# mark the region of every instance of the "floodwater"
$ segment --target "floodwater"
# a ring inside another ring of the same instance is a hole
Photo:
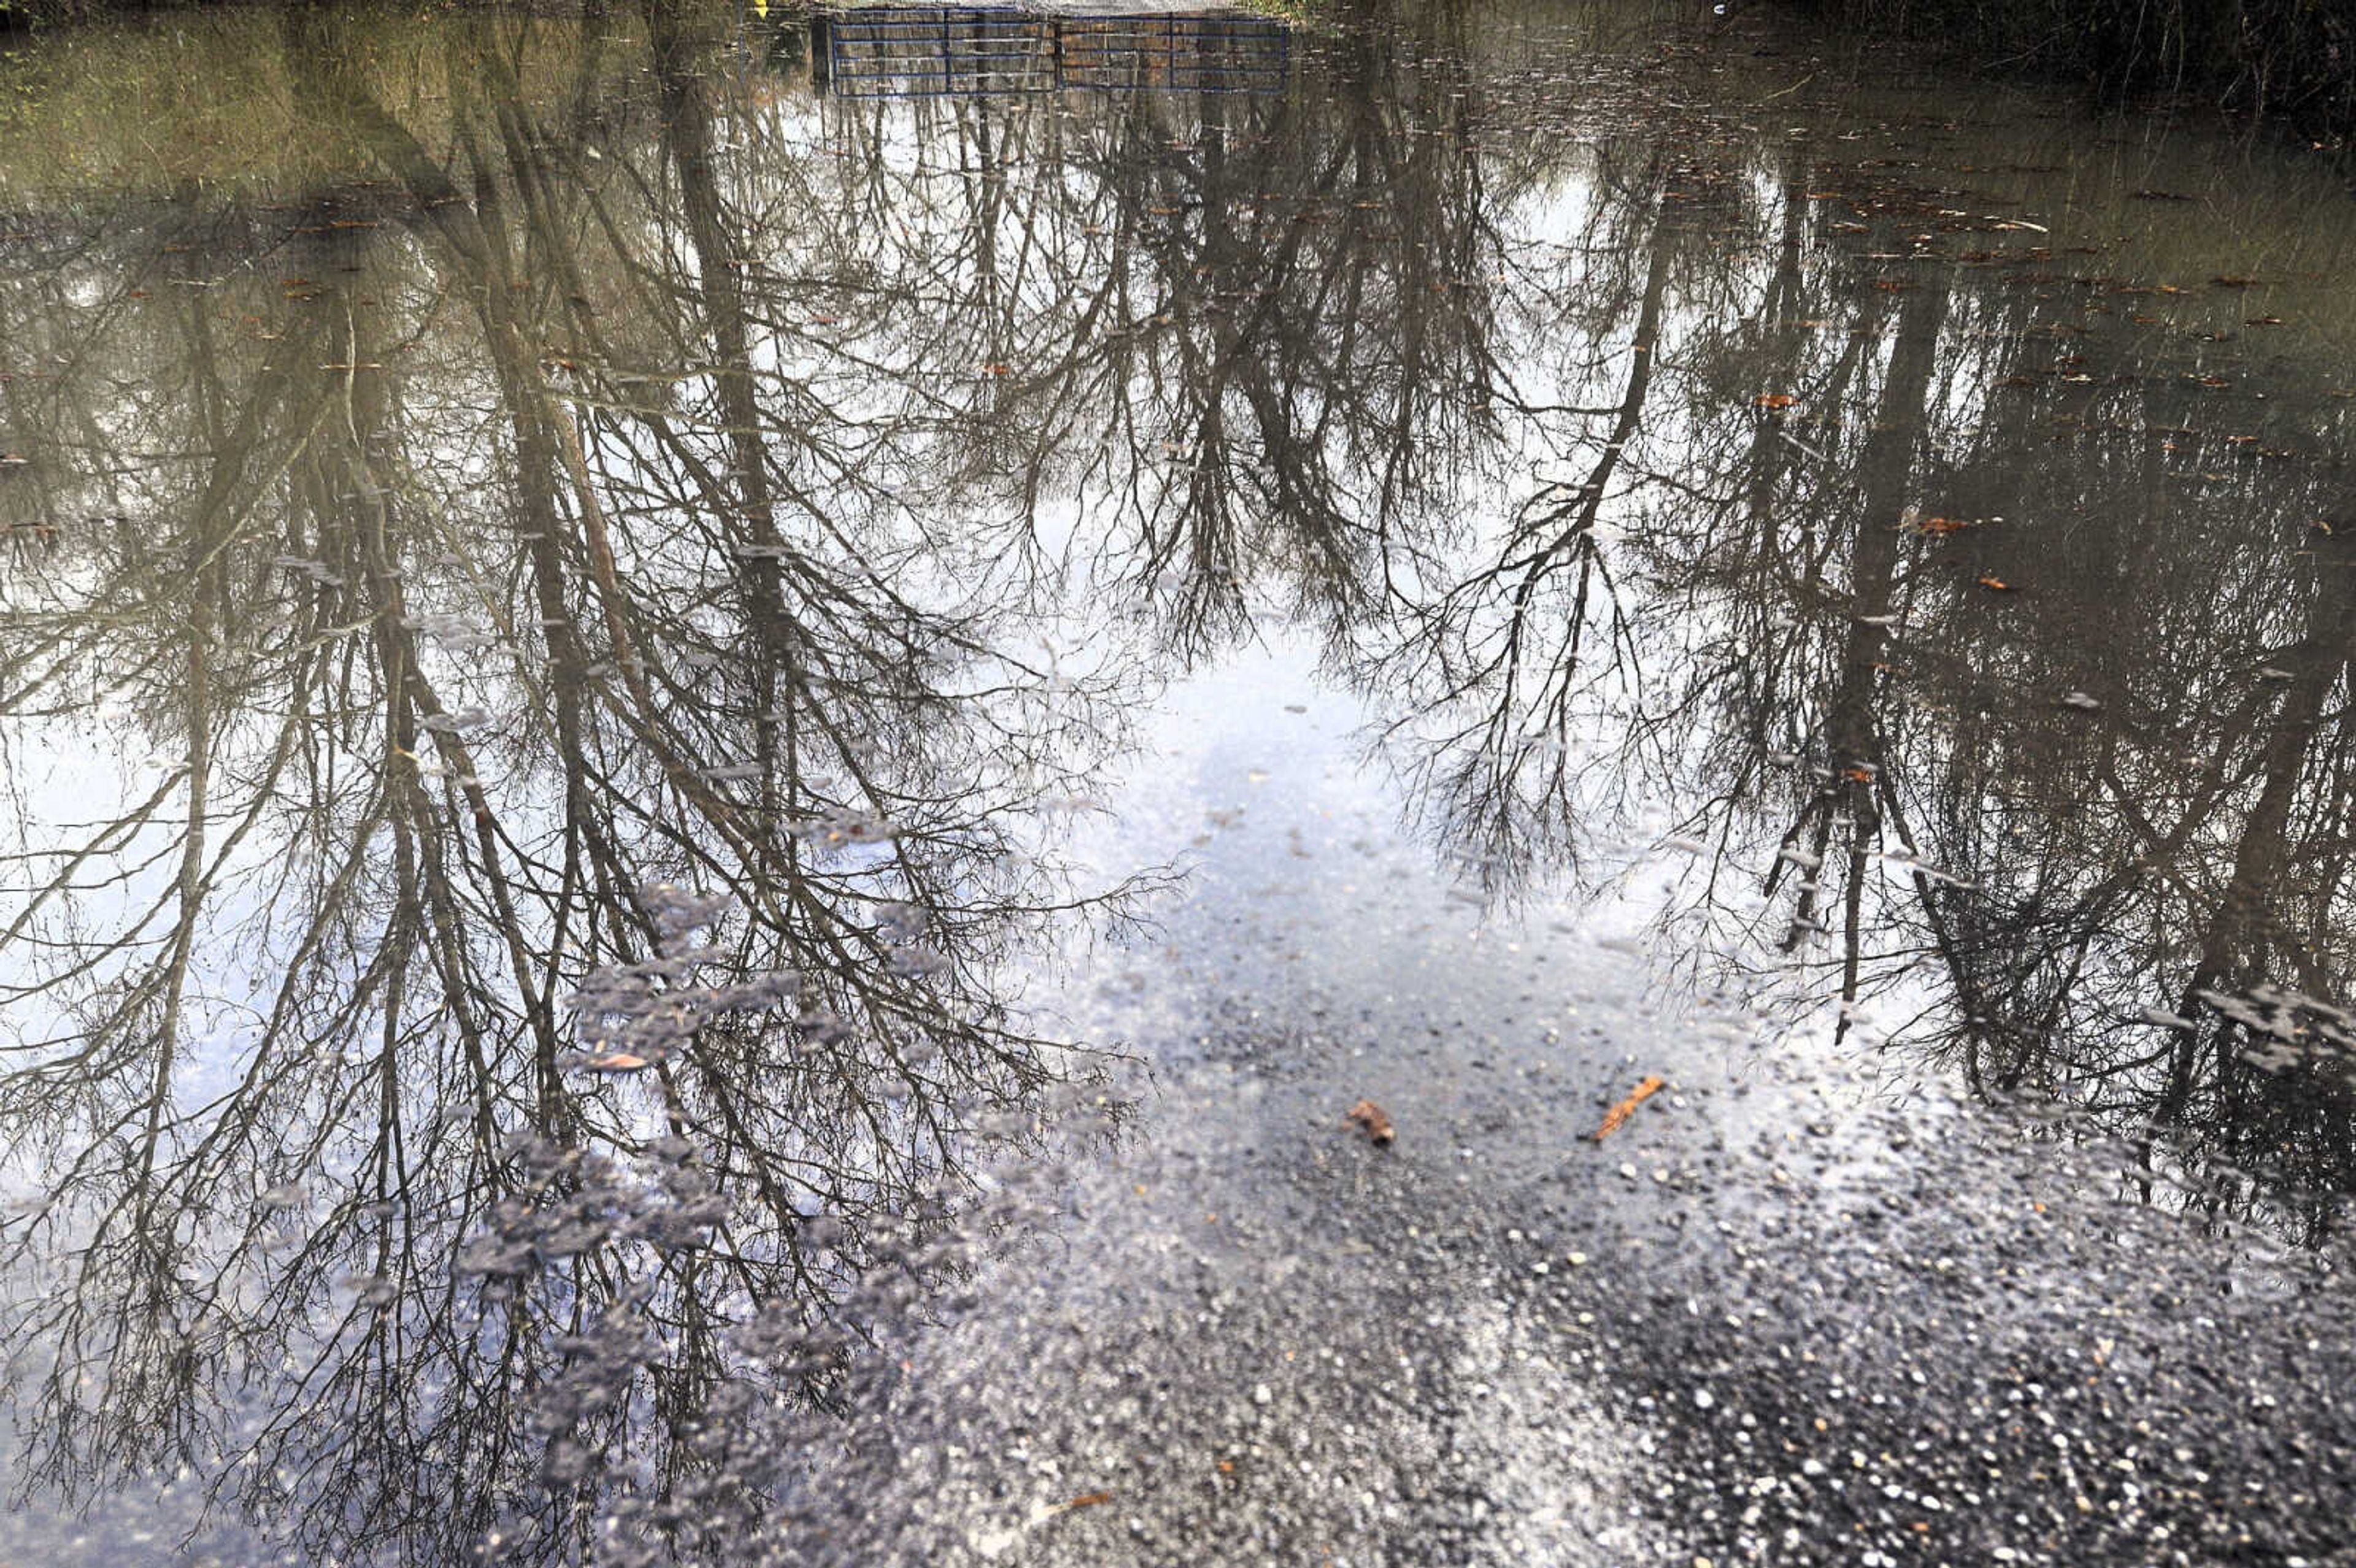
[[[10,1563],[2312,1563],[2356,1562],[2356,1316],[2344,1278],[2356,1139],[2356,201],[2319,153],[1972,81],[1753,9],[1397,1],[1294,16],[1101,9],[221,9],[9,39],[0,77],[0,1287]]]

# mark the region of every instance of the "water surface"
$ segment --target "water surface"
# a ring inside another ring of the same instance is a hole
[[[858,9],[178,13],[18,42],[0,68],[0,737],[7,790],[0,956],[12,1557],[47,1562],[2327,1562],[2351,1490],[2342,1224],[2356,1170],[2350,659],[2356,655],[2356,332],[2347,187],[2306,154],[1967,81],[1746,13],[1436,2],[1319,16]],[[1600,1143],[1603,1111],[1656,1074],[1665,1085]],[[1344,1120],[1367,1096],[1398,1129],[1379,1148]]]

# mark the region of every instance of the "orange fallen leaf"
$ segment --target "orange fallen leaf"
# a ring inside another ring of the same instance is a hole
[[[1362,1098],[1344,1113],[1344,1121],[1356,1125],[1376,1145],[1388,1145],[1395,1139],[1395,1129],[1390,1120],[1381,1108],[1370,1100]]]
[[[1592,1136],[1594,1141],[1601,1142],[1622,1125],[1643,1102],[1665,1086],[1667,1081],[1657,1075],[1646,1075],[1626,1097],[1611,1107]]]
[[[1114,1494],[1108,1490],[1098,1490],[1078,1495],[1068,1500],[1064,1506],[1066,1509],[1076,1509],[1100,1505],[1111,1501]]]

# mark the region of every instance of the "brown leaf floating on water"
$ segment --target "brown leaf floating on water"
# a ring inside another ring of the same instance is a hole
[[[1362,1098],[1344,1114],[1344,1120],[1358,1126],[1374,1144],[1388,1146],[1395,1138],[1395,1127],[1384,1111],[1369,1099]]]
[[[575,1063],[584,1070],[595,1072],[632,1072],[641,1071],[655,1065],[654,1059],[626,1051],[616,1051],[584,1056]]]
[[[1592,1137],[1594,1141],[1601,1142],[1622,1125],[1643,1102],[1665,1086],[1666,1081],[1658,1075],[1647,1075],[1635,1087],[1631,1093],[1610,1108]]]

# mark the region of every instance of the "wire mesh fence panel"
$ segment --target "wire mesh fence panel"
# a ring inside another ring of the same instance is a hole
[[[1224,13],[1042,13],[1009,7],[874,6],[822,15],[814,24],[823,37],[816,53],[826,86],[838,94],[855,97],[906,97],[1022,93],[1066,89],[1113,91],[1151,90],[1263,93],[1281,91],[1290,72],[1290,32],[1281,22]]]

